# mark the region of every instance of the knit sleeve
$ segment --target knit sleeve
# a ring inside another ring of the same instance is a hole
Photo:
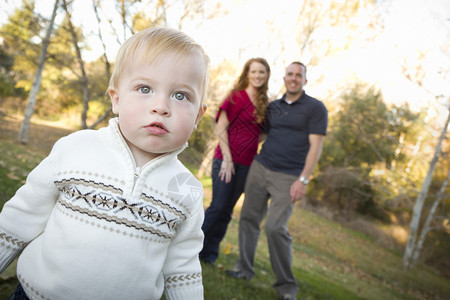
[[[26,182],[4,206],[0,214],[0,274],[8,266],[25,246],[42,232],[55,204],[57,197],[57,189],[53,183],[52,176],[54,167],[52,153],[39,164],[28,176]]]
[[[201,229],[204,217],[203,206],[202,201],[198,201],[195,205],[195,209],[190,217],[186,219],[180,227],[175,238],[171,243],[163,270],[165,282],[165,293],[166,299],[187,299],[191,300],[198,299],[203,299],[203,287],[202,282],[201,267],[198,255],[203,245],[203,233]]]

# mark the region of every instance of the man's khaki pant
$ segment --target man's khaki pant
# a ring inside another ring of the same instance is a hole
[[[272,171],[266,168],[254,159],[247,177],[245,189],[245,198],[240,217],[239,230],[239,242],[240,258],[236,265],[236,270],[240,271],[250,280],[254,274],[254,259],[258,240],[260,232],[260,225],[267,213],[267,219],[264,226],[268,242],[271,265],[274,272],[277,278],[274,287],[279,295],[290,294],[295,296],[297,291],[297,283],[292,271],[292,238],[289,233],[287,227],[287,223],[291,215],[294,205],[291,201],[290,192],[290,188],[292,183],[299,178],[293,175]],[[267,205],[270,198],[270,206]]]

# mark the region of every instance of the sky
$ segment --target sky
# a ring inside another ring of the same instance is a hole
[[[415,109],[433,106],[435,111],[445,114],[442,105],[435,106],[433,95],[450,96],[450,0],[377,0],[378,8],[376,13],[380,14],[382,23],[378,25],[376,36],[364,27],[349,30],[329,27],[323,34],[332,34],[334,46],[339,48],[341,41],[344,49],[322,58],[316,66],[308,69],[308,84],[305,90],[311,95],[320,99],[327,98],[334,99],[350,82],[359,81],[366,82],[379,88],[387,101],[399,105],[407,102]],[[295,25],[303,1],[298,0],[224,0],[219,3],[230,12],[223,16],[209,20],[200,26],[194,23],[187,23],[183,29],[203,46],[210,57],[213,68],[225,60],[233,61],[239,73],[246,60],[252,57],[265,57],[271,65],[272,71],[269,88],[274,97],[278,97],[283,86],[283,78],[285,66],[293,60],[302,60],[306,55],[300,52],[295,37]],[[73,16],[75,25],[84,25],[92,51],[83,53],[83,57],[88,61],[97,58],[101,53],[101,45],[95,37],[97,25],[90,1],[74,0]],[[402,72],[402,64],[414,70],[418,65],[426,70],[424,84],[432,93],[426,92],[406,79]],[[0,0],[0,25],[5,22],[19,1]],[[47,0],[37,0],[37,9],[45,16],[50,16],[54,2]],[[113,61],[119,46],[115,39],[109,39],[108,44],[108,57]],[[351,21],[363,24],[372,16],[363,12]],[[104,1],[104,11],[108,14],[114,15],[113,1]],[[344,45],[349,33],[353,37],[350,46]],[[424,59],[418,60],[420,53],[424,53]],[[108,30],[105,25],[103,33],[106,37]],[[212,6],[216,1],[205,1]],[[440,101],[448,104],[449,99]],[[284,48],[281,52],[281,45],[282,40]],[[336,38],[342,35],[342,39]]]

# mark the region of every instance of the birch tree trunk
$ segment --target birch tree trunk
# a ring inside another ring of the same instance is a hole
[[[63,0],[63,7],[66,12],[68,19],[69,30],[72,36],[72,41],[76,51],[78,61],[80,68],[82,74],[80,79],[81,81],[83,92],[83,108],[81,116],[81,126],[84,130],[88,127],[86,122],[87,118],[87,114],[89,107],[89,85],[88,87],[89,82],[86,73],[83,60],[81,56],[81,52],[80,48],[78,44],[78,39],[73,25],[71,19],[72,19],[71,14],[67,6],[67,1]]]
[[[47,51],[51,36],[58,6],[59,0],[55,0],[53,11],[48,28],[46,34],[45,38],[43,41],[41,52],[39,57],[37,70],[30,91],[28,98],[27,103],[24,114],[24,118],[21,124],[21,127],[19,132],[18,141],[24,144],[28,144],[28,136],[31,119],[34,109],[36,102],[37,95],[39,91],[41,83],[42,77],[42,73],[47,55]]]
[[[440,203],[444,197],[447,186],[450,179],[450,171],[448,171],[446,179],[445,179],[433,204],[428,215],[425,223],[421,232],[417,245],[414,249],[413,255],[411,260],[410,267],[411,268],[414,266],[418,259],[424,243],[427,233],[431,230],[430,226],[437,208]]]
[[[448,126],[450,119],[450,109],[449,109],[446,123],[442,130],[440,138],[436,147],[434,155],[432,159],[426,176],[422,185],[421,190],[418,195],[413,209],[413,213],[411,221],[410,226],[407,242],[403,259],[403,265],[406,270],[409,270],[412,266],[413,258],[413,254],[415,250],[416,244],[416,240],[419,229],[419,225],[423,206],[426,198],[431,181],[434,170],[438,161],[442,144],[446,136]]]

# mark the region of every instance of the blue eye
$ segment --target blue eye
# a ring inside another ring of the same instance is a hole
[[[174,98],[177,100],[181,101],[187,99],[186,95],[184,93],[178,92],[174,94]]]
[[[148,86],[143,86],[139,88],[139,91],[144,94],[148,94],[152,91],[151,90]]]

